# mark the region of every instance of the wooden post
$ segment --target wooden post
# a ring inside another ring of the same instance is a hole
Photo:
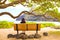
[[[18,29],[18,24],[16,24],[17,36],[19,34]]]
[[[38,25],[37,23],[36,30],[36,34],[38,34]]]

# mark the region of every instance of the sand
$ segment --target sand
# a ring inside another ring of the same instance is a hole
[[[54,35],[53,33],[53,35],[48,33],[48,36],[43,36],[43,32],[55,31],[54,30],[56,31],[56,29],[47,28],[43,28],[45,29],[41,29],[41,30],[37,32],[41,35],[41,38],[35,39],[25,39],[28,40],[60,40],[60,36],[58,35]],[[16,30],[15,32],[13,28],[9,28],[11,29],[0,29],[0,40],[23,40],[21,39],[11,38],[7,38],[7,35],[10,34],[16,34]],[[35,34],[35,31],[26,31],[25,33],[28,35],[33,34]],[[22,31],[19,31],[20,34]]]

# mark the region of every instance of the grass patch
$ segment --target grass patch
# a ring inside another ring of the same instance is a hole
[[[49,34],[60,35],[60,31],[50,31]]]

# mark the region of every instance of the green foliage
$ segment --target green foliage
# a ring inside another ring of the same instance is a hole
[[[10,2],[14,2],[16,0],[7,0]]]
[[[32,7],[33,6],[31,2],[30,4],[29,2],[28,7]]]
[[[39,15],[41,14],[45,14],[48,10],[49,12],[51,8],[53,11],[54,12],[50,12],[53,14],[50,15],[53,17],[58,18],[58,20],[60,20],[59,16],[60,17],[58,14],[60,13],[58,13],[58,9],[54,7],[60,7],[60,0],[30,0],[32,1],[26,4],[28,4],[27,7],[33,7],[34,6],[33,10],[32,11]],[[52,13],[54,13],[55,11],[55,14]],[[57,12],[57,17],[56,15]],[[55,9],[54,10],[54,8],[55,8]]]
[[[26,2],[26,0],[21,0],[21,4],[23,5],[27,5],[27,7],[33,7],[34,6],[33,10],[31,11],[33,11],[39,15],[40,14],[44,14],[48,11],[49,11],[50,8],[53,9],[56,7],[60,7],[60,0],[29,0],[29,2]],[[11,2],[16,1],[16,0],[8,0]],[[56,8],[55,11],[57,11]],[[18,1],[20,0],[17,0]],[[38,7],[38,5],[39,5],[39,6]]]
[[[27,20],[26,24],[36,24],[36,22],[28,22]]]
[[[56,25],[53,23],[41,23],[41,28],[48,27],[54,27]]]
[[[57,7],[60,7],[60,1],[56,3]]]
[[[41,3],[40,6],[34,8],[34,11],[36,11],[43,14],[44,13],[49,10],[50,7],[52,9],[56,6],[50,2],[43,2],[45,3]],[[37,6],[37,5],[36,4],[36,6]]]
[[[4,21],[0,21],[0,28],[11,28],[13,26],[13,22]]]
[[[59,20],[57,21],[60,21],[60,14],[56,8],[55,10],[51,11],[47,11],[48,15],[49,15]]]
[[[53,12],[58,13],[58,9],[56,7],[54,10],[53,8]]]

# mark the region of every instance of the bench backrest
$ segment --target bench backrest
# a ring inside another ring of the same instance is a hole
[[[18,31],[19,30],[22,31],[33,31],[37,29],[37,27],[39,31],[40,30],[40,26],[42,25],[38,24],[30,24],[20,23],[22,24],[17,24],[18,28]],[[14,24],[14,30],[17,30],[17,29],[16,28],[16,24]]]

